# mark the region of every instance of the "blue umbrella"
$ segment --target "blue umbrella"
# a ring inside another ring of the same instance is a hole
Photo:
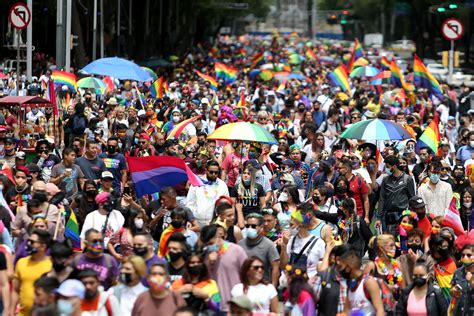
[[[97,75],[110,76],[117,79],[122,80],[150,81],[153,80],[152,76],[146,71],[136,64],[128,60],[116,57],[112,57],[108,58],[104,58],[96,60],[84,67],[81,71],[88,74],[93,74]]]
[[[358,122],[354,124],[349,127],[342,133],[341,138],[355,139],[366,140],[396,140],[411,139],[412,137],[407,130],[400,125],[394,122],[388,120],[376,119],[371,119]]]
[[[303,75],[298,73],[292,73],[288,75],[289,80],[290,79],[304,80],[308,79]]]

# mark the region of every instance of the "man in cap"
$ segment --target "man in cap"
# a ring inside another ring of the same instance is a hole
[[[292,185],[296,185],[299,190],[304,190],[305,188],[304,182],[300,176],[294,174],[294,167],[295,165],[293,161],[288,158],[281,163],[280,168],[280,172],[277,173],[276,177],[272,180],[271,185],[271,189],[274,191],[281,190],[285,186],[286,182],[290,181]]]
[[[15,156],[15,166],[25,166],[26,164],[26,156],[25,152],[21,151],[18,151]]]
[[[138,145],[135,149],[131,151],[130,156],[135,157],[143,157],[154,156],[156,155],[155,150],[155,149],[150,143],[150,136],[146,133],[140,133],[138,137]]]
[[[425,239],[432,235],[431,234],[431,230],[432,226],[429,217],[427,214],[426,206],[423,200],[420,196],[415,195],[409,199],[409,206],[410,210],[416,213],[418,218],[418,228],[421,229],[424,233]]]
[[[56,301],[58,312],[61,316],[63,314],[73,316],[80,316],[82,312],[81,309],[81,300],[85,299],[86,288],[82,282],[78,280],[72,279],[68,279],[63,282],[56,291],[57,297],[57,301]]]
[[[252,314],[253,305],[249,298],[245,295],[240,295],[242,296],[234,296],[228,303],[230,307],[230,315],[249,316]]]
[[[326,84],[322,84],[321,87],[321,93],[318,97],[317,100],[320,104],[320,107],[322,111],[326,114],[328,113],[329,109],[333,103],[333,102],[330,96],[329,95],[329,86]]]
[[[329,187],[333,193],[336,181],[339,176],[339,172],[335,170],[336,159],[332,156],[327,156],[320,161],[320,169],[323,171],[316,175],[312,181],[311,185],[311,189],[313,190],[318,187],[323,186]]]

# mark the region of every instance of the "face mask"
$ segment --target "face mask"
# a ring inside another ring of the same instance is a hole
[[[181,258],[182,258],[183,254],[182,252],[171,252],[171,250],[168,254],[169,260],[171,262],[175,262]]]
[[[368,172],[373,172],[375,169],[375,165],[373,164],[368,164],[367,167],[366,166]]]
[[[200,140],[197,142],[200,147],[204,146],[205,144],[206,143],[202,140]]]
[[[469,144],[471,148],[474,148],[474,141],[470,141]]]
[[[474,264],[473,258],[468,258],[464,256],[461,259],[461,263],[465,266],[472,266],[470,265]]]
[[[396,251],[394,250],[388,250],[387,249],[386,254],[389,258],[393,258],[395,257]]]
[[[174,227],[172,228],[179,229],[183,227],[183,222],[181,221],[173,220],[171,223],[171,225]]]
[[[59,314],[62,315],[72,315],[74,311],[74,306],[72,302],[68,300],[62,299],[58,299],[57,302],[57,309]]]
[[[349,272],[345,270],[342,270],[339,272],[341,276],[345,279],[349,280],[351,277],[350,272]]]
[[[450,252],[449,249],[439,249],[438,252],[442,260],[446,260],[449,256]]]
[[[436,227],[432,227],[431,232],[432,235],[439,233],[440,229],[441,228]]]
[[[247,186],[249,186],[251,184],[251,180],[243,180],[243,183]]]
[[[386,167],[385,170],[385,171],[388,176],[392,175],[392,170]]]
[[[420,287],[424,286],[427,282],[428,281],[424,278],[420,277],[414,277],[413,279],[413,283],[415,287]]]
[[[437,183],[439,182],[440,178],[441,177],[437,174],[431,174],[430,177],[429,176],[431,182],[436,184]]]
[[[473,202],[466,202],[468,203],[463,203],[463,206],[469,209],[470,207],[471,209],[472,203]]]
[[[110,213],[113,209],[113,206],[112,205],[107,203],[108,204],[104,204],[103,209]]]
[[[176,123],[180,122],[180,117],[178,116],[173,116],[172,120],[173,120],[174,123]]]
[[[138,138],[134,138],[134,144],[138,145],[139,139]]]
[[[312,199],[315,204],[319,204],[321,201],[321,197],[319,196],[313,196]]]
[[[134,220],[134,224],[137,229],[142,229],[144,225],[144,220],[140,218],[141,219],[136,219]]]
[[[288,196],[286,192],[283,192],[279,195],[278,202],[287,202],[288,200]]]
[[[97,194],[97,190],[86,190],[86,196],[89,197],[95,197]]]
[[[54,262],[53,260],[53,269],[57,272],[63,271],[64,270],[66,266],[64,262]]]
[[[48,200],[48,196],[46,192],[35,192],[32,197],[34,198],[32,199],[36,199],[42,203],[47,201]]]
[[[204,265],[200,264],[198,265],[190,266],[188,267],[188,271],[189,271],[191,275],[200,275],[204,270]]]
[[[132,274],[130,273],[120,273],[120,282],[124,284],[128,284],[132,282]]]
[[[250,151],[248,155],[249,155],[249,159],[257,159],[258,155],[256,152]]]
[[[25,250],[29,256],[30,255],[37,253],[37,248],[33,247],[32,244],[28,243],[25,246]]]
[[[36,220],[38,218],[44,218],[44,215],[41,213],[36,213],[38,214],[33,214],[32,217],[33,220]]]
[[[359,162],[353,162],[351,165],[353,169],[355,169],[359,168]]]
[[[245,234],[247,238],[252,239],[254,239],[258,237],[258,233],[256,229],[252,228],[247,228],[246,230],[246,234]]]
[[[88,251],[92,254],[99,254],[103,253],[103,244],[101,242],[97,242],[95,243],[91,243],[93,244],[88,245],[87,250]]]
[[[400,225],[401,227],[405,229],[406,232],[408,232],[412,230],[413,230],[413,225],[409,223],[405,223],[403,221]]]
[[[114,146],[107,146],[107,152],[110,154],[115,154],[116,152],[116,147]]]
[[[148,251],[149,250],[145,247],[134,247],[133,250],[136,255],[142,257],[146,255]]]
[[[322,171],[325,173],[329,173],[331,170],[329,166],[323,165],[322,167]]]
[[[416,244],[408,244],[408,249],[411,249],[415,254],[419,252],[419,251],[423,253],[425,251],[423,251],[424,249],[422,245]]]
[[[291,236],[295,236],[297,235],[299,231],[298,228],[290,228],[290,234]]]
[[[347,187],[345,186],[337,186],[336,190],[337,194],[342,195],[346,193],[347,189]]]
[[[181,102],[180,105],[181,110],[182,109],[186,107],[186,102]]]
[[[212,244],[214,245],[210,245],[206,247],[206,252],[210,253],[215,252],[217,252],[219,249],[220,248],[218,244]]]
[[[148,279],[148,281],[151,290],[156,293],[160,293],[164,292],[167,288],[167,283],[165,279],[161,276],[153,276]]]

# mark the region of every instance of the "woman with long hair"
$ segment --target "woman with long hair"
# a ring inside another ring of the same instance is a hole
[[[251,312],[260,313],[270,313],[268,312],[278,313],[278,294],[274,286],[270,283],[263,279],[264,273],[264,263],[257,257],[253,256],[245,260],[241,268],[240,275],[241,283],[236,284],[232,289],[231,293],[232,297],[246,295],[250,299],[254,306]]]
[[[76,197],[73,200],[70,207],[75,214],[79,225],[79,230],[82,230],[82,226],[87,215],[92,212],[98,208],[98,206],[95,201],[95,197],[97,196],[98,192],[98,188],[96,182],[92,180],[85,180],[83,187],[82,195]]]
[[[226,238],[224,239],[230,242],[237,243],[243,238],[242,233],[239,227],[235,223],[235,207],[233,206],[233,202],[231,198],[226,196],[222,196],[216,201],[215,208],[214,216],[211,222],[222,227],[225,231]]]
[[[129,256],[134,254],[133,247],[133,238],[137,233],[146,231],[145,223],[148,223],[148,218],[144,211],[139,211],[131,210],[126,217],[123,227],[114,233],[111,237],[107,246],[109,253],[115,258],[119,261]]]
[[[453,257],[454,251],[453,241],[445,236],[443,236],[440,234],[434,234],[429,241],[429,247],[431,255],[435,262],[434,267],[434,271],[435,279],[438,285],[441,289],[445,298],[447,303],[449,304],[451,300],[451,296],[450,289],[452,288],[451,281],[456,270],[457,269],[456,262]]]
[[[219,311],[221,299],[216,281],[211,278],[207,267],[204,263],[204,256],[200,253],[193,253],[187,258],[184,270],[183,277],[174,281],[171,286],[172,290],[182,295],[188,306],[199,312],[210,310],[217,312]]]
[[[464,230],[469,231],[473,229],[474,229],[474,214],[473,209],[474,189],[470,188],[467,188],[462,191],[460,198],[461,205],[460,209],[461,219],[463,226]]]
[[[305,270],[299,268],[295,268],[287,264],[285,273],[287,274],[288,287],[283,294],[283,298],[285,303],[285,312],[287,312],[291,315],[296,314],[294,315],[312,316],[316,315],[316,304],[317,300],[312,288],[311,287],[308,282],[308,277]]]
[[[256,182],[256,169],[249,165],[242,171],[241,181],[238,185],[231,189],[231,196],[235,205],[237,213],[237,218],[238,226],[242,228],[244,225],[244,217],[251,213],[260,213],[261,208],[263,208],[265,204],[265,193],[262,186]]]
[[[296,186],[292,185],[285,185],[281,191],[277,199],[277,203],[273,205],[273,209],[278,212],[277,217],[279,224],[282,229],[288,229],[290,224],[290,216],[292,212],[296,211],[298,206],[301,202],[300,199],[299,192]]]

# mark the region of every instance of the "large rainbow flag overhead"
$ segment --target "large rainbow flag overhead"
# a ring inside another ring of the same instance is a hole
[[[177,157],[169,156],[149,156],[147,157],[127,157],[127,164],[128,164],[137,197],[139,198],[145,195],[154,193],[161,190],[162,188],[170,186],[173,187],[188,181],[195,186],[203,186],[203,181],[195,175],[183,161]]]
[[[414,73],[414,82],[415,86],[425,88],[429,90],[431,94],[432,94],[439,98],[444,99],[443,93],[440,85],[437,80],[426,67],[416,54],[415,56],[413,65]]]
[[[395,59],[392,59],[392,61],[390,65],[391,77],[391,83],[394,85],[399,88],[403,88],[407,90],[406,84],[404,78],[404,76],[399,67]]]
[[[354,65],[355,61],[359,59],[360,58],[365,56],[365,53],[360,43],[357,38],[356,38],[354,42],[354,45],[352,49],[351,57],[347,66],[348,72],[348,73],[352,72]]]
[[[233,68],[222,63],[216,62],[215,65],[216,77],[219,79],[223,79],[226,84],[229,84],[233,82],[237,79],[237,75],[238,73],[237,69]]]
[[[344,90],[349,93],[351,93],[351,90],[348,77],[348,76],[345,65],[340,64],[334,71],[329,74],[328,73],[328,78],[336,85],[340,87]]]
[[[251,69],[255,68],[260,65],[264,63],[265,59],[264,57],[264,53],[265,52],[261,51],[257,53],[252,57]]]
[[[218,84],[215,78],[213,78],[213,77],[203,73],[197,70],[195,70],[196,74],[200,77],[206,81],[210,83],[210,85],[213,90],[217,90],[218,86]]]
[[[416,147],[417,151],[422,148],[425,147],[429,147],[433,152],[433,153],[437,154],[440,141],[440,134],[438,126],[438,118],[439,117],[435,116],[427,127],[417,141]]]
[[[153,97],[156,98],[163,98],[164,81],[164,77],[162,75],[161,77],[154,81],[150,88],[150,91]]]
[[[54,70],[52,71],[51,78],[53,79],[56,86],[61,86],[66,85],[72,92],[76,92],[77,90],[77,77],[72,73],[64,71]]]

